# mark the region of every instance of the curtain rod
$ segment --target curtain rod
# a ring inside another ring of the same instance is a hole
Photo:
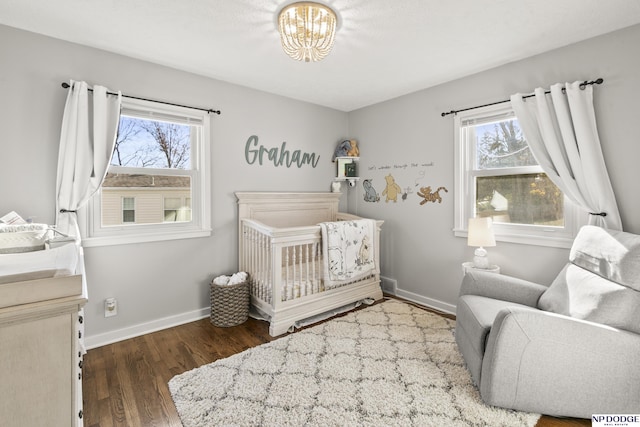
[[[457,114],[457,113],[471,110],[489,106],[495,105],[503,103],[510,102],[510,99],[499,101],[477,106],[462,109],[458,110],[453,110],[446,112],[441,113],[441,116],[444,117],[451,114]],[[596,80],[590,81],[586,81],[582,82],[579,86],[582,90],[588,85],[601,84],[605,81],[601,78],[597,78]],[[524,99],[536,96],[535,94],[528,95],[524,95],[523,98]],[[551,91],[545,91],[545,94],[549,94]],[[565,91],[564,87],[561,91]]]
[[[179,104],[156,100],[138,97],[127,95],[122,94],[121,96],[124,97],[138,100],[154,102],[163,104],[168,105],[180,107],[193,109],[201,111],[205,111],[209,113],[213,113],[218,115],[222,114],[220,110],[216,110],[197,107],[190,106]],[[62,82],[61,86],[66,89],[71,86],[66,82]],[[117,93],[111,92],[107,92],[107,94],[112,95],[117,95]],[[93,91],[93,89],[89,88],[88,91]]]

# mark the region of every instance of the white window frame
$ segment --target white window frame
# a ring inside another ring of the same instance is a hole
[[[483,122],[489,118],[497,120],[516,117],[509,102],[499,104],[457,113],[454,119],[454,131],[455,143],[454,156],[455,160],[454,171],[455,190],[454,205],[455,216],[454,221],[454,235],[460,237],[467,237],[468,225],[468,219],[474,215],[476,198],[475,189],[475,176],[499,176],[500,172],[495,169],[486,171],[475,170],[475,145],[466,139],[466,135],[463,129],[463,124],[475,120]],[[564,227],[552,227],[536,225],[495,223],[493,225],[496,241],[552,247],[570,248],[580,227],[588,222],[585,215],[580,216],[581,210],[565,196],[564,201]],[[543,173],[541,166],[527,166],[519,168],[510,168],[506,176],[514,173]]]
[[[190,155],[191,169],[134,168],[117,166],[110,166],[108,171],[123,173],[139,173],[184,176],[191,176],[191,221],[184,223],[130,224],[103,227],[101,223],[101,189],[96,193],[87,204],[78,212],[80,229],[84,247],[115,245],[212,236],[211,213],[210,117],[208,112],[150,101],[127,98],[123,98],[121,111],[123,115],[152,119],[165,120],[184,124],[199,125],[199,138],[193,138]]]

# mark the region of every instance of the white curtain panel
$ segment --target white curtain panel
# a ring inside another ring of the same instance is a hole
[[[82,207],[100,187],[105,177],[115,145],[119,120],[121,101],[121,92],[114,95],[107,94],[108,90],[102,86],[94,86],[90,102],[89,89],[86,82],[79,82],[71,80],[62,123],[58,161],[57,182],[56,226],[60,232],[80,238],[75,211]]]
[[[622,230],[621,219],[602,153],[593,106],[593,86],[587,85],[581,90],[581,82],[552,85],[548,95],[543,88],[536,89],[533,97],[523,98],[523,94],[518,93],[511,96],[511,103],[524,134],[534,156],[546,174],[564,193],[571,200],[587,212],[594,213],[606,213],[606,216],[589,215],[589,223],[614,230]]]

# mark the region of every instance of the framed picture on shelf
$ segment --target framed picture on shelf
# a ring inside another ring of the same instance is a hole
[[[357,176],[356,163],[354,162],[350,162],[352,163],[347,163],[344,165],[345,169],[344,176],[347,177],[355,177]]]

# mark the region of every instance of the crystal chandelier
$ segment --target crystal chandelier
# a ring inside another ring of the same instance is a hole
[[[291,58],[301,61],[320,61],[329,53],[333,45],[337,21],[336,13],[327,6],[313,2],[297,2],[284,7],[279,14],[278,21],[283,49]]]

